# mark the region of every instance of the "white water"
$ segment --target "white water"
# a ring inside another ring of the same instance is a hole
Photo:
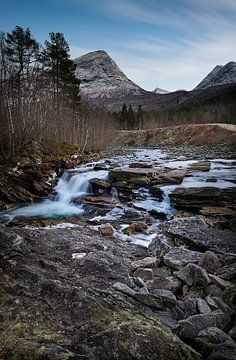
[[[84,196],[90,193],[90,185],[89,180],[95,178],[106,179],[108,175],[108,171],[105,170],[93,171],[94,164],[88,164],[88,166],[77,168],[77,169],[65,172],[59,180],[57,185],[55,186],[54,191],[57,195],[52,195],[48,198],[38,203],[21,207],[6,214],[6,221],[8,216],[9,221],[17,217],[41,217],[48,218],[65,217],[81,215],[84,211],[82,205],[75,204],[74,200]]]
[[[83,205],[75,201],[91,193],[89,180],[94,178],[107,179],[108,175],[108,170],[101,170],[95,171],[94,166],[102,161],[90,163],[72,170],[66,171],[60,179],[55,187],[52,195],[38,203],[33,204],[17,208],[4,214],[5,220],[11,220],[16,217],[46,217],[50,218],[61,217],[78,216],[84,213]],[[163,194],[163,200],[156,199],[155,196],[149,193],[148,189],[139,189],[138,191],[145,199],[134,202],[134,206],[147,211],[154,210],[165,213],[168,219],[175,211],[170,203],[169,194],[179,187],[206,187],[227,188],[236,186],[235,167],[232,166],[233,160],[216,159],[211,161],[211,166],[209,171],[203,172],[195,172],[191,175],[184,178],[182,184],[166,186],[161,187]],[[182,168],[186,169],[190,168],[191,164],[198,162],[198,160],[181,160],[181,158],[174,160],[170,160],[166,159],[166,155],[160,149],[140,149],[132,153],[129,153],[125,156],[117,156],[109,161],[119,166],[123,166],[140,160],[147,161],[153,161],[155,165],[164,166],[170,168]],[[99,222],[101,220],[115,220],[121,218],[127,208],[124,203],[121,207],[117,207],[110,211],[104,216],[98,216],[93,219]],[[117,190],[112,187],[112,198],[119,200]],[[103,162],[107,161],[104,158]]]

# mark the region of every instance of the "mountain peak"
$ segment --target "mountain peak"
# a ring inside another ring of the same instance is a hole
[[[229,84],[236,83],[236,62],[232,61],[229,62],[223,66],[222,65],[218,65],[200,82],[195,89],[195,90],[204,89],[214,86],[225,85]]]
[[[115,62],[105,50],[98,50],[86,54],[74,60],[76,64],[76,75],[81,81],[81,90],[83,94],[91,98],[114,97],[124,97],[130,95],[139,95],[145,92],[145,91],[126,77],[126,76]]]

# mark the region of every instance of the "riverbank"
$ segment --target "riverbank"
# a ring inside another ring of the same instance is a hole
[[[95,161],[77,168],[65,171],[50,197],[43,201],[8,212],[11,220],[0,227],[0,283],[1,295],[0,356],[5,360],[43,360],[86,359],[90,360],[135,359],[218,359],[231,360],[236,354],[235,336],[236,268],[235,226],[236,198],[235,162],[231,149],[219,146],[195,146],[186,144],[178,146],[165,146],[160,149],[130,149],[108,152]],[[68,205],[75,211],[79,211],[78,215],[59,217]],[[34,218],[27,217],[34,213]]]

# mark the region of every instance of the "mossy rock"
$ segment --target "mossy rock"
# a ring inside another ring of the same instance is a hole
[[[224,302],[234,310],[235,313],[236,311],[236,285],[228,287],[224,290],[223,297]]]

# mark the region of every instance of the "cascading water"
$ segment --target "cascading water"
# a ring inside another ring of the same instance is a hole
[[[52,193],[48,198],[38,203],[21,207],[4,215],[6,221],[11,220],[16,217],[33,217],[37,216],[39,217],[50,218],[74,216],[84,213],[83,206],[75,203],[74,200],[89,194],[91,192],[89,180],[94,179],[92,178],[106,179],[108,175],[108,171],[105,170],[93,171],[93,164],[89,164],[86,166],[70,171],[66,171],[59,180]]]

